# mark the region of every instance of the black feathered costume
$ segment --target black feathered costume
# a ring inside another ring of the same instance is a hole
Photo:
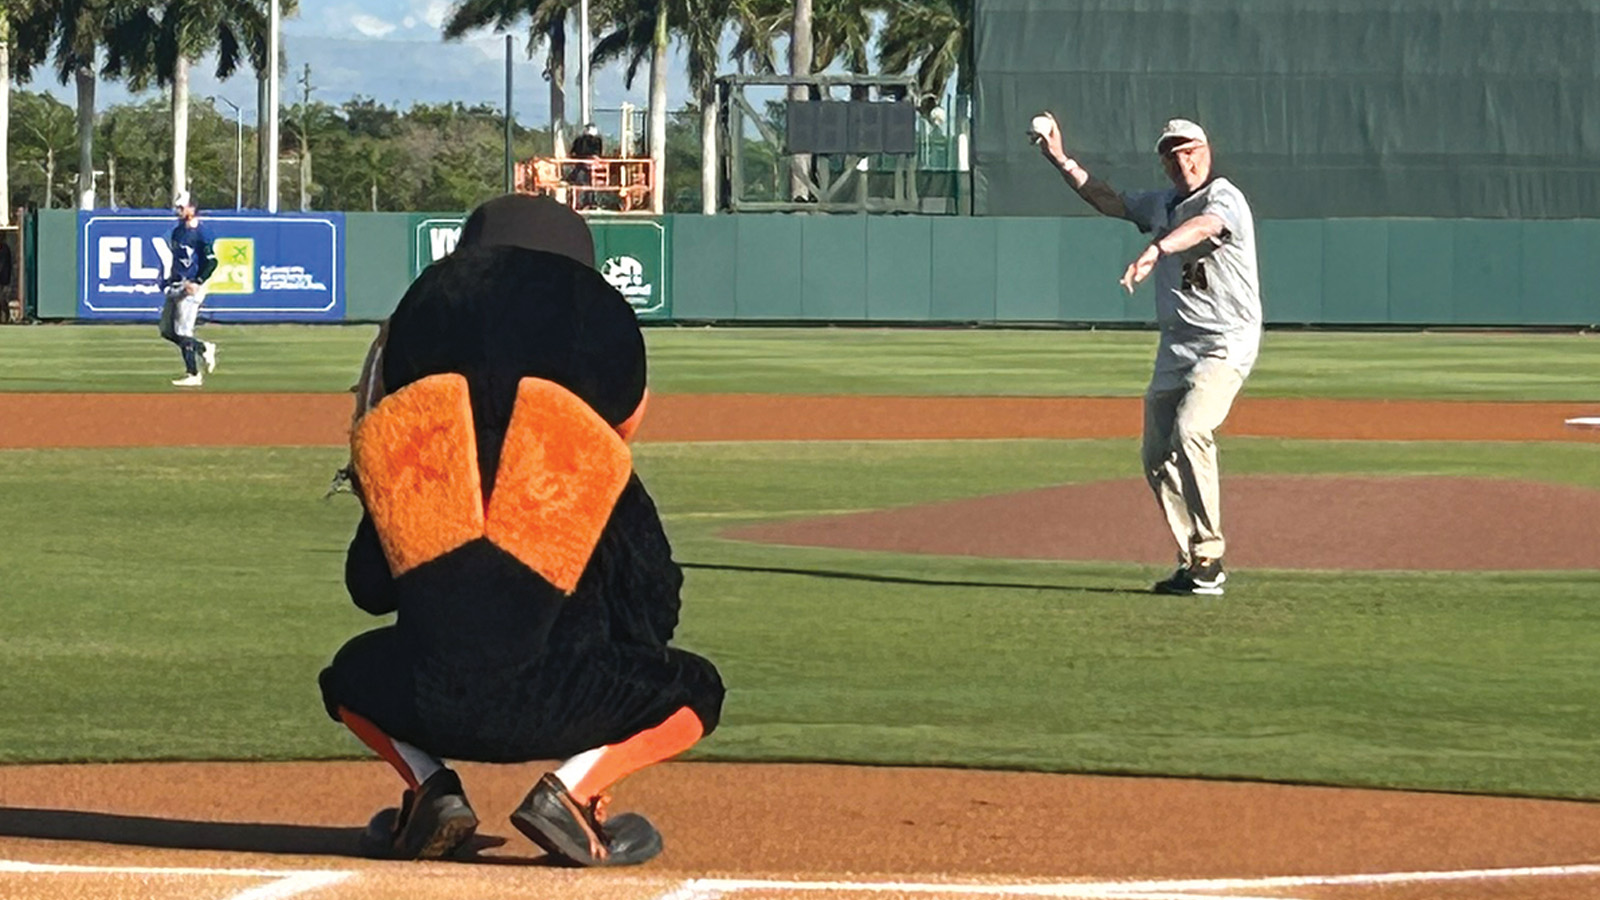
[[[365,511],[347,556],[346,585],[355,604],[374,615],[397,613],[396,624],[357,636],[341,649],[320,679],[326,709],[382,752],[354,723],[365,720],[389,738],[437,757],[493,762],[567,758],[627,741],[677,716],[702,735],[716,728],[724,692],[716,667],[702,657],[668,645],[678,620],[682,579],[652,500],[631,466],[625,439],[637,425],[647,395],[644,342],[631,306],[593,268],[592,240],[582,219],[557,204],[514,195],[481,206],[469,220],[457,251],[426,269],[403,297],[372,360],[381,370],[380,400],[354,426],[352,466]],[[428,822],[429,785],[408,793],[396,824],[396,855],[433,856],[458,848],[472,828]],[[606,827],[580,796],[575,805],[556,781],[557,816],[575,813],[577,851],[540,838],[556,827],[516,824],[547,849],[582,865],[612,862]],[[433,793],[453,798],[462,793],[456,781]]]

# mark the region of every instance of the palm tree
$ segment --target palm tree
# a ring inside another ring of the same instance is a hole
[[[93,133],[94,129],[96,77],[96,57],[113,21],[124,10],[131,7],[131,0],[57,0],[49,3],[34,3],[23,9],[20,16],[12,21],[21,47],[39,54],[23,61],[29,67],[49,54],[53,59],[57,75],[61,83],[75,82],[78,137],[78,202],[80,209],[94,207]]]
[[[808,77],[812,71],[813,33],[813,0],[793,0],[793,13],[790,34],[790,74],[794,77]],[[811,168],[812,159],[809,154],[796,154],[791,159],[791,196],[797,200],[806,195],[806,185]],[[809,98],[810,91],[802,86],[794,86],[789,93],[790,100],[803,101]]]
[[[870,14],[881,9],[885,4],[872,0],[815,0],[813,27],[814,35],[812,71],[823,71],[838,61],[849,72],[856,75],[870,74],[869,46],[873,36],[873,24]],[[867,100],[865,88],[852,88],[852,99]]]
[[[507,30],[521,17],[528,16],[528,51],[531,57],[541,43],[548,41],[544,78],[549,82],[551,127],[555,155],[564,156],[566,147],[565,120],[565,53],[567,16],[577,5],[576,0],[458,0],[444,25],[444,39],[457,40],[477,29],[491,26],[498,32]]]
[[[0,10],[0,228],[11,224],[11,157],[6,152],[6,146],[10,146],[11,138],[7,128],[11,121],[11,10]]]
[[[8,128],[10,113],[10,93],[11,71],[9,53],[10,27],[9,22],[12,14],[9,9],[0,10],[0,228],[9,225],[10,207],[8,145],[9,141]]]
[[[889,6],[887,22],[879,43],[878,56],[880,67],[887,74],[901,74],[915,68],[919,96],[916,100],[919,110],[926,116],[938,106],[953,73],[957,76],[957,93],[970,94],[973,76],[972,57],[973,48],[972,31],[974,0],[896,0]]]
[[[158,6],[128,10],[112,26],[107,43],[105,74],[124,77],[132,90],[141,90],[152,81],[170,90],[173,150],[170,195],[187,189],[187,145],[189,110],[189,72],[191,63],[214,49],[217,53],[216,77],[227,80],[246,60],[264,62],[268,17],[263,0],[166,0]]]
[[[753,10],[748,2],[721,0],[684,0],[681,34],[686,50],[689,83],[699,105],[701,140],[701,187],[702,213],[709,215],[716,213],[717,206],[719,161],[717,143],[717,88],[716,83],[722,38],[730,21],[750,22]]]
[[[683,23],[673,29],[684,44],[690,87],[700,112],[702,213],[715,213],[718,192],[717,111],[716,81],[720,70],[721,41],[730,26],[736,30],[736,42],[729,56],[761,73],[776,71],[773,41],[789,22],[789,0],[670,0],[613,0],[603,11],[609,16],[612,30],[597,41],[591,58],[595,65],[626,58],[625,82],[630,88],[638,70],[647,58],[652,61],[651,118],[651,145],[659,186],[666,183],[664,166],[666,125],[664,70],[653,63],[665,54],[669,36],[668,21]],[[664,195],[658,186],[657,199]]]
[[[809,15],[812,47],[808,71],[815,73],[840,63],[852,74],[868,74],[870,70],[869,48],[873,33],[872,13],[882,11],[890,4],[885,0],[812,0],[810,13],[800,10],[802,21]],[[780,36],[792,34],[796,15],[795,0],[732,0],[733,18],[739,29],[738,39],[731,53],[732,58],[758,73],[776,73],[777,65],[773,45]]]
[[[884,7],[882,0],[740,0],[748,10],[741,18],[741,36],[733,51],[734,58],[758,72],[771,73],[777,70],[772,44],[780,34],[790,35],[790,73],[796,75],[807,75],[825,70],[839,62],[852,74],[868,74],[870,70],[869,48],[873,32],[871,13]],[[800,196],[805,190],[802,176],[809,168],[808,156],[795,156],[792,161],[791,196]],[[791,99],[805,100],[809,93],[803,88],[797,87],[788,92]],[[867,88],[852,87],[851,99],[867,100]]]
[[[595,43],[590,63],[598,65],[614,59],[626,58],[625,84],[630,87],[641,63],[648,57],[650,65],[649,114],[649,145],[655,180],[652,191],[653,211],[659,215],[664,208],[666,124],[666,70],[670,33],[670,21],[677,20],[667,0],[611,0],[601,5],[600,15],[610,21],[612,30]],[[706,0],[707,7],[720,6],[722,0]],[[704,12],[706,19],[718,19],[708,7]],[[678,0],[680,16],[688,0]],[[700,25],[703,30],[710,30],[711,25]],[[707,69],[716,70],[714,63]]]
[[[778,37],[787,33],[793,22],[792,0],[732,0],[735,24],[738,30],[735,43],[729,57],[737,63],[741,72],[748,70],[755,74],[775,74],[779,67],[774,45]]]
[[[270,76],[274,68],[281,70],[284,62],[283,49],[279,48],[279,59],[268,60],[270,42],[270,0],[250,0],[253,6],[260,8],[261,30],[247,30],[242,34],[247,40],[246,51],[256,78],[257,96],[255,142],[256,166],[255,188],[256,200],[260,206],[266,206],[269,192],[266,180],[269,167],[269,155],[279,152],[279,147],[269,147],[265,137],[269,132],[268,121],[272,113],[269,92]],[[277,0],[281,19],[298,13],[298,0]]]
[[[652,191],[652,212],[659,215],[664,212],[664,187],[666,150],[667,76],[667,55],[669,47],[670,24],[668,0],[655,0],[655,20],[651,48],[649,104],[650,152],[655,181]]]

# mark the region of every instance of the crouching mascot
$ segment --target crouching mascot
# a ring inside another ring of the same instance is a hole
[[[511,194],[483,204],[467,219],[457,251],[426,269],[410,287],[367,358],[352,436],[351,480],[365,510],[346,557],[346,586],[356,606],[375,615],[397,614],[394,624],[358,635],[341,648],[319,679],[327,712],[396,769],[407,785],[400,807],[376,814],[362,839],[365,853],[394,858],[437,858],[464,855],[479,822],[448,759],[501,763],[565,760],[535,784],[511,817],[515,827],[551,855],[573,866],[637,865],[660,853],[662,837],[640,814],[604,815],[606,789],[634,771],[681,753],[716,728],[725,692],[717,671],[707,659],[668,645],[678,621],[682,578],[652,500],[632,468],[628,440],[640,422],[647,398],[645,345],[631,306],[595,270],[592,238],[582,217],[553,201]]]

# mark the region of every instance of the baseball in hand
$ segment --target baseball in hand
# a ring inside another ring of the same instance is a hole
[[[1031,135],[1037,140],[1048,139],[1056,127],[1055,120],[1048,114],[1035,115],[1031,121]]]

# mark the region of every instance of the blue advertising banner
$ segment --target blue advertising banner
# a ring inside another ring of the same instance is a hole
[[[219,265],[209,280],[201,317],[215,321],[342,321],[344,314],[344,216],[336,212],[277,214],[243,211],[201,215],[201,221],[211,236]],[[78,316],[84,319],[157,320],[164,300],[161,286],[172,257],[169,236],[179,220],[170,211],[80,211]]]

